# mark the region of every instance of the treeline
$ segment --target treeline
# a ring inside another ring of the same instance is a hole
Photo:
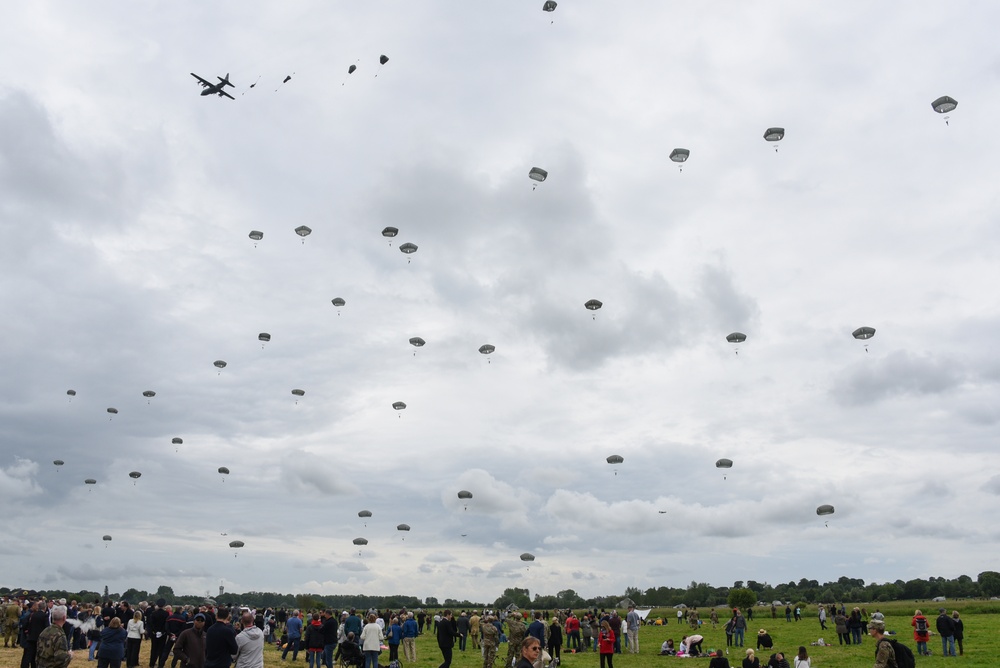
[[[571,589],[563,590],[553,595],[530,594],[529,589],[509,588],[493,601],[476,601],[448,598],[441,601],[433,597],[422,599],[407,595],[373,596],[359,594],[349,595],[287,594],[272,592],[221,593],[215,597],[175,594],[171,587],[165,585],[152,592],[132,588],[120,593],[85,591],[46,590],[38,591],[0,587],[0,596],[24,591],[52,598],[65,598],[79,601],[112,600],[127,600],[134,605],[141,601],[155,602],[160,597],[173,604],[199,605],[209,599],[221,605],[304,609],[390,609],[427,607],[434,608],[447,607],[461,609],[515,605],[521,608],[545,609],[593,607],[617,607],[627,599],[641,606],[663,607],[684,604],[691,606],[712,606],[726,604],[731,590],[744,588],[753,591],[760,602],[789,601],[797,603],[923,600],[943,596],[949,599],[1000,597],[1000,572],[984,571],[974,579],[966,575],[951,579],[934,577],[878,584],[844,576],[835,581],[822,583],[804,578],[776,585],[752,581],[737,581],[730,587],[714,587],[706,583],[691,582],[685,589],[664,586],[643,590],[630,586],[623,594],[584,598]]]

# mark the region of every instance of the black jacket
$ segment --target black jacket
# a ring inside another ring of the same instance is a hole
[[[458,635],[456,623],[453,619],[442,618],[437,629],[437,639],[439,648],[452,648],[454,645],[454,638]]]

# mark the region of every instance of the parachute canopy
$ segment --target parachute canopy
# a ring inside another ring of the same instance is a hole
[[[418,245],[408,242],[403,244],[399,247],[400,251],[406,254],[412,254],[418,250]]]
[[[495,351],[495,346],[491,344],[483,344],[479,349],[479,353],[486,355],[490,354]]]
[[[949,96],[943,96],[936,99],[932,102],[932,107],[934,111],[940,114],[947,113],[953,110],[957,107],[957,101]]]
[[[624,460],[622,456],[616,454],[607,457],[606,461],[610,464],[621,464]]]
[[[94,485],[97,483],[96,479],[90,478],[84,480],[85,484],[90,485]]]
[[[385,54],[381,55],[379,61],[381,66],[388,62],[389,59]]]
[[[413,337],[408,340],[410,344],[416,347],[421,347],[425,345],[425,340],[418,336],[419,337]]]
[[[290,392],[294,395],[299,397],[304,396],[305,392],[304,390],[300,389],[294,389]]]
[[[66,393],[69,396],[76,396],[76,391],[72,389],[68,389]]]
[[[171,443],[176,445],[183,444],[183,439],[179,437],[173,437]]]
[[[535,561],[535,557],[532,553],[525,552],[520,555],[520,561],[531,562]]]
[[[830,515],[834,513],[834,507],[828,504],[824,504],[817,507],[816,511],[817,515],[823,516],[824,515]]]
[[[53,464],[56,466],[60,466],[64,465],[64,461],[62,460],[57,460],[59,459],[55,460],[54,459]]]
[[[747,337],[744,333],[740,332],[734,332],[726,336],[726,340],[731,343],[741,343],[745,341]]]
[[[861,340],[866,340],[872,338],[874,335],[876,330],[871,327],[860,327],[852,332],[852,336],[856,339]]]
[[[110,535],[104,535],[102,539],[104,541],[112,541],[112,536]]]
[[[396,411],[402,410],[406,408],[406,404],[405,403],[401,401],[397,401],[392,404],[392,406]]]
[[[529,178],[535,181],[542,182],[546,181],[547,175],[547,171],[541,168],[533,167],[529,172]]]
[[[771,127],[766,130],[763,136],[766,141],[771,142],[775,142],[779,141],[783,138],[785,133],[785,129],[781,127]]]
[[[557,2],[554,0],[546,0],[543,5],[542,9],[546,12],[553,12],[557,6]]]
[[[157,392],[150,390],[146,390],[148,391],[143,391],[142,394],[144,397],[149,398],[155,397],[156,393]]]
[[[249,238],[255,241],[260,241],[263,237],[263,232],[255,230],[252,230],[249,234]]]
[[[460,490],[457,495],[459,499],[469,499],[473,498],[473,494],[469,491],[465,490]]]
[[[310,227],[303,225],[294,229],[295,233],[301,237],[305,237],[311,234],[312,230]]]
[[[353,64],[349,66],[348,70],[348,74],[352,74],[357,68],[355,64]]]
[[[271,340],[271,336],[269,333],[265,332],[261,332],[258,336],[258,340],[265,343],[270,341]]]
[[[212,364],[217,368],[222,369],[226,368],[227,364],[225,361],[221,360],[217,360]]]
[[[411,528],[408,524],[402,523],[404,524],[400,524],[396,527],[398,531],[407,531],[407,532],[411,530]]]
[[[583,305],[589,310],[595,311],[601,308],[603,304],[600,300],[594,299],[590,299]]]
[[[137,471],[133,471],[129,473],[129,477],[133,479],[137,479],[141,477],[141,472]]]
[[[389,238],[392,238],[398,235],[399,230],[396,227],[388,226],[382,230],[382,236]]]
[[[113,407],[110,407],[106,409],[109,414],[118,414],[118,409],[117,409]]]
[[[342,298],[338,297],[332,299],[331,302],[334,306],[339,307],[346,306],[346,301]]]
[[[223,466],[218,468],[218,473],[225,475],[227,475],[231,472],[228,468]]]
[[[232,548],[240,548],[244,547],[245,543],[242,541],[236,540],[229,542],[229,547]]]
[[[683,163],[689,158],[690,152],[688,149],[682,148],[675,148],[669,155],[670,160],[679,163]]]
[[[356,545],[361,546],[366,545],[368,544],[368,540],[362,537],[358,537],[358,538],[353,539],[353,544]]]
[[[362,510],[358,512],[358,516],[363,518],[372,517],[372,512],[369,510]]]
[[[717,460],[716,464],[715,464],[717,468],[723,468],[727,469],[732,468],[733,464],[732,460],[725,458]]]

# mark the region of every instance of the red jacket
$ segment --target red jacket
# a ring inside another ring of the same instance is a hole
[[[614,631],[602,630],[599,637],[599,654],[612,654],[614,651],[615,636]]]
[[[930,627],[927,618],[921,614],[913,617],[911,624],[914,628],[914,640],[918,642],[927,642],[929,638],[929,633]],[[920,634],[916,631],[918,620],[923,620],[925,630],[923,634]]]

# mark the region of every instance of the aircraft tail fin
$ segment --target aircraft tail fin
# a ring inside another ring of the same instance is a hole
[[[227,73],[225,77],[217,77],[219,78],[222,85],[226,86],[235,87],[229,80],[229,73]]]

